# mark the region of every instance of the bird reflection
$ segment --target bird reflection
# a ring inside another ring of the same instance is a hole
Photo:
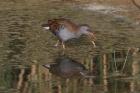
[[[61,77],[65,78],[69,78],[77,76],[82,76],[86,77],[88,75],[85,75],[89,72],[88,71],[83,64],[80,63],[70,58],[65,56],[62,56],[58,58],[55,60],[55,63],[48,64],[42,65],[46,68],[49,69],[50,72]]]

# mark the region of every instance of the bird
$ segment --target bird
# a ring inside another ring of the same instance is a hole
[[[87,72],[88,74],[87,70],[84,65],[76,61],[71,58],[64,56],[60,57],[56,58],[56,59],[54,63],[44,64],[43,66],[48,69],[49,69],[49,73],[50,71],[51,73],[61,77],[64,78],[71,78],[77,76],[85,76],[86,77]]]
[[[48,20],[48,22],[44,24],[42,24],[42,27],[47,30],[51,31],[58,39],[56,44],[53,46],[58,46],[60,42],[63,48],[64,50],[65,48],[65,44],[63,43],[69,40],[74,38],[78,38],[83,35],[86,35],[89,39],[93,45],[95,47],[96,47],[95,40],[96,39],[95,34],[91,29],[91,27],[87,24],[77,24],[68,19],[64,18],[56,18]]]

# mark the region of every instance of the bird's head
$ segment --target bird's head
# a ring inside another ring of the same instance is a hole
[[[44,29],[54,31],[59,27],[58,20],[56,19],[50,19],[52,20],[48,20],[48,22],[41,25]]]

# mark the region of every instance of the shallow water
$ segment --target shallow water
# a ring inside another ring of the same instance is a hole
[[[21,2],[15,0],[11,1],[1,1],[0,10],[0,50],[0,93],[79,93],[77,92],[86,93],[94,93],[92,92],[101,93],[140,93],[139,81],[140,77],[140,65],[139,42],[140,30],[139,21],[140,10],[133,6],[128,6],[132,8],[129,10],[127,5],[116,6],[123,10],[121,11],[108,10],[109,4],[107,8],[103,4],[98,6],[104,6],[102,10],[98,9],[93,11],[85,8],[88,4],[84,5],[83,3],[75,2],[67,2],[63,3],[58,1],[50,2],[51,1],[29,2],[25,1]],[[41,28],[41,24],[46,22],[48,19],[60,17],[60,16],[71,19],[75,22],[80,24],[84,23],[88,24],[92,27],[96,34],[97,40],[96,39],[97,48],[93,48],[92,44],[90,43],[86,37],[82,37],[78,40],[73,40],[66,43],[66,49],[64,52],[61,46],[53,47],[57,40],[50,32],[45,31]],[[88,70],[90,74],[97,77],[91,77],[87,78],[83,77],[63,78],[54,74],[51,74],[48,69],[45,68],[41,65],[49,63],[55,62],[55,59],[65,55],[83,64]]]

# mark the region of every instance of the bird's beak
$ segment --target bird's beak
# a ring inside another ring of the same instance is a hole
[[[50,69],[50,64],[46,64],[48,65],[41,65],[44,66],[46,68]]]
[[[44,29],[49,30],[50,28],[48,24],[43,24],[41,25]]]
[[[44,29],[49,30],[50,29],[49,25],[48,27],[43,27]]]

